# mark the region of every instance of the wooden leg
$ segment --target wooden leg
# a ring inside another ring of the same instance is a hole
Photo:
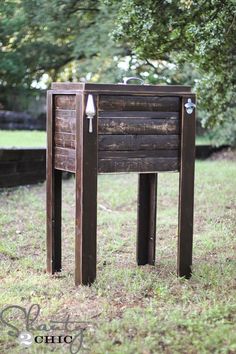
[[[47,271],[52,274],[55,272],[61,271],[61,207],[62,185],[62,172],[58,170],[52,170],[50,174],[48,171],[47,180]]]
[[[53,96],[51,92],[48,92],[47,97],[47,193],[46,197],[47,201],[47,271],[52,274],[57,271],[61,271],[61,202],[62,172],[54,169],[53,137],[54,133],[53,110]]]
[[[76,218],[75,253],[75,284],[89,285],[95,280],[96,276],[97,240],[96,242],[97,220],[97,122],[95,116],[93,120],[93,132],[90,134],[88,127],[88,120],[86,116],[84,116],[84,109],[86,98],[81,95],[77,95],[76,99],[77,105],[76,139],[77,143],[76,148]],[[96,98],[94,94],[94,100],[96,103]]]
[[[194,112],[188,116],[184,108],[184,104],[188,101],[183,98],[182,107],[181,151],[180,170],[179,195],[179,216],[178,239],[177,272],[179,276],[183,276],[190,279],[191,274],[193,239],[193,221],[194,199],[194,173],[195,151],[195,117]],[[192,101],[195,100],[193,96]]]
[[[138,219],[137,242],[137,261],[138,265],[143,265],[147,264],[154,265],[155,261],[155,255],[156,233],[156,210],[157,188],[157,174],[153,173],[149,173],[147,174],[139,174],[138,207]]]

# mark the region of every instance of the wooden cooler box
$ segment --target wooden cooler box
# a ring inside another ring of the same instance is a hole
[[[194,165],[195,155],[195,94],[191,93],[190,87],[183,86],[105,84],[74,83],[53,83],[47,95],[47,132],[48,136],[47,159],[47,270],[51,273],[61,270],[61,185],[62,171],[75,172],[76,182],[75,249],[75,284],[91,284],[96,277],[97,179],[98,173],[115,173],[134,172],[139,174],[137,237],[137,261],[138,265],[155,264],[156,212],[157,172],[180,172],[179,207],[178,247],[177,273],[181,276],[190,277],[192,261]]]

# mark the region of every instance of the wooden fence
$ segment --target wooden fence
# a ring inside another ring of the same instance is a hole
[[[43,149],[36,148],[26,149],[22,148],[16,149],[6,148],[4,149],[0,149],[0,188],[7,187],[11,187],[20,185],[24,185],[33,184],[44,181],[46,177],[46,149],[42,148]]]

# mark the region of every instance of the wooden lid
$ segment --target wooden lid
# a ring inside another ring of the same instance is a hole
[[[147,92],[152,93],[150,92],[156,93],[154,92],[163,93],[186,93],[191,92],[191,86],[175,85],[149,85],[143,84],[145,85],[122,84],[98,84],[78,82],[53,82],[51,88],[54,90],[69,90],[90,91],[94,91],[107,93],[114,92],[143,92],[143,93]]]

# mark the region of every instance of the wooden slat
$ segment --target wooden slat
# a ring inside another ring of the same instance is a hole
[[[66,158],[63,156],[59,155],[55,155],[55,162],[54,167],[59,170],[70,172],[75,172],[75,159]]]
[[[180,108],[179,100],[180,101],[179,97],[174,97],[142,96],[120,95],[121,96],[113,95],[100,95],[99,104],[99,110],[104,111],[113,111],[111,110],[120,111],[125,111],[129,110],[140,111],[157,111],[178,112]]]
[[[178,171],[179,167],[179,158],[144,158],[120,159],[98,159],[98,172],[101,173],[124,172],[149,172],[170,171]]]
[[[179,135],[111,135],[98,135],[98,150],[103,150],[107,151],[116,150],[149,150],[170,149],[178,149],[179,145]]]
[[[177,273],[178,271],[179,276],[184,276],[188,279],[191,275],[193,238],[193,219],[194,197],[194,175],[195,153],[195,111],[191,114],[187,114],[184,106],[187,102],[187,98],[182,100],[182,107],[181,148],[180,171],[180,180],[179,185],[180,189],[179,194],[179,215],[178,240]],[[190,96],[193,102],[195,102],[195,96]]]
[[[119,158],[119,159],[136,158],[158,157],[175,157],[175,158],[179,157],[179,150],[174,150],[168,149],[170,150],[147,150],[127,151],[99,151],[98,154],[98,158],[101,159],[106,159],[106,158],[110,159],[114,159]]]
[[[7,176],[8,174],[15,173],[22,173],[26,172],[29,173],[37,171],[45,171],[45,161],[41,160],[33,160],[29,161],[17,161],[1,162],[0,160],[0,167],[1,175]]]
[[[54,98],[54,109],[75,110],[75,95],[55,95]]]
[[[55,168],[60,170],[72,172],[74,173],[75,171],[75,150],[73,149],[63,148],[55,147]]]
[[[151,173],[153,174],[146,173],[148,174],[139,174],[138,199],[138,207],[137,240],[137,265],[143,265],[147,264],[154,265],[155,261],[155,255],[156,233],[156,216],[157,194],[157,173]]]
[[[23,172],[17,172],[9,174],[6,176],[1,174],[0,177],[0,188],[11,187],[21,185],[33,184],[37,183],[42,182],[45,180],[45,170],[40,171],[33,171],[27,172],[29,171]]]
[[[8,148],[10,149],[5,148],[4,149],[0,149],[0,160],[1,162],[6,161],[6,162],[13,161],[25,161],[40,160],[45,161],[46,153],[46,152],[45,148],[37,148],[33,149],[23,148]]]
[[[60,133],[64,133],[62,132],[68,133],[75,134],[75,130],[76,120],[74,119],[60,119],[56,118],[55,121],[55,132]]]
[[[59,147],[72,148],[74,149],[75,147],[75,134],[67,133],[61,133],[55,132],[54,136],[55,146]]]
[[[75,119],[76,117],[76,112],[75,110],[67,109],[56,109],[55,112],[55,118],[62,119]]]
[[[136,85],[130,84],[126,85],[122,84],[96,84],[92,83],[74,82],[54,82],[51,86],[53,90],[84,90],[102,92],[104,91],[109,92],[113,91],[122,92],[133,91],[134,93],[141,92],[148,93],[167,92],[174,93],[191,92],[191,86],[175,85]]]
[[[179,112],[167,112],[147,111],[99,111],[98,114],[99,114],[99,118],[134,118],[138,119],[139,118],[144,119],[148,119],[152,118],[157,119],[178,119],[179,117]]]
[[[132,118],[118,118],[114,119],[106,118],[101,119],[101,117],[98,122],[98,133],[101,134],[145,134],[143,135],[150,134],[179,134],[179,127],[178,120],[164,119],[144,119],[144,120]]]
[[[114,119],[106,118],[98,119],[98,133],[101,134],[179,134],[179,124],[178,120],[166,119],[144,119],[144,120],[129,118],[118,118]],[[55,118],[55,131],[58,132],[75,133],[75,126],[76,122],[75,119],[61,119]]]

